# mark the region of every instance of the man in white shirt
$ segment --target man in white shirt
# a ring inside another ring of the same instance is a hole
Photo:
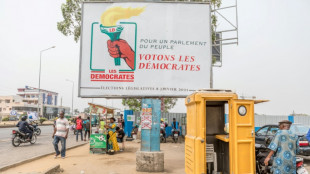
[[[61,156],[64,160],[65,156],[66,148],[66,140],[68,136],[69,128],[69,123],[67,119],[65,118],[64,117],[64,113],[62,110],[59,115],[61,117],[57,119],[55,123],[53,136],[51,137],[54,139],[53,143],[56,153],[55,158],[57,158],[61,153]],[[61,152],[59,151],[58,146],[59,141],[61,141],[62,149],[61,147]]]

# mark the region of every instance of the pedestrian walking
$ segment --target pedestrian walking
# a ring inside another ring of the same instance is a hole
[[[272,170],[274,174],[280,173],[284,174],[285,173],[289,174],[296,173],[296,154],[298,151],[298,136],[290,130],[289,130],[292,123],[293,122],[291,122],[287,120],[282,120],[284,121],[279,122],[279,129],[276,134],[272,141],[268,147],[271,150],[269,154],[266,158],[264,162],[266,166],[267,166],[270,159],[273,154],[274,157],[272,166]]]
[[[86,141],[86,137],[88,133],[88,142],[90,138],[90,117],[87,117],[87,120],[83,121],[85,122],[83,123],[85,132],[84,137],[84,141]]]
[[[81,117],[80,115],[76,121],[76,132],[77,130],[76,135],[76,140],[78,143],[78,136],[80,132],[81,135],[81,141],[83,141],[83,122],[81,118]]]
[[[125,147],[124,138],[125,134],[122,128],[121,130],[119,127],[116,127],[116,132],[118,133],[117,137],[117,141],[118,143],[122,143],[122,148],[119,150],[122,151],[126,148]]]
[[[69,123],[67,119],[65,118],[64,117],[64,111],[60,112],[59,117],[56,121],[55,123],[54,130],[52,137],[54,140],[53,142],[54,148],[56,152],[55,158],[57,158],[60,154],[63,159],[64,159],[66,155],[66,140],[68,136],[69,128]],[[61,147],[62,145],[61,151],[59,151],[58,145],[59,141],[61,142]]]

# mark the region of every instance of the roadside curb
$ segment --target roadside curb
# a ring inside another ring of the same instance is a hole
[[[56,165],[53,167],[52,167],[44,172],[42,173],[45,174],[54,174],[54,173],[59,171],[60,169],[60,165],[58,165],[60,164]]]
[[[3,128],[8,128],[17,127],[13,125],[2,125],[1,127],[0,125],[0,129]],[[42,125],[37,125],[40,126],[50,126],[54,124],[44,124]]]
[[[25,164],[31,162],[35,160],[37,160],[50,155],[55,154],[55,152],[50,152],[48,153],[34,157],[26,160],[22,161],[12,164],[5,166],[1,168],[0,167],[0,172],[2,172],[11,168],[16,167],[20,165]],[[81,144],[67,148],[66,150],[69,150],[85,145],[89,143],[83,143]]]

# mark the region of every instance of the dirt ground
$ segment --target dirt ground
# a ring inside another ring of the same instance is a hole
[[[134,142],[126,142],[126,148],[124,152],[120,152],[114,155],[98,154],[93,154],[89,153],[89,145],[85,145],[81,147],[67,151],[67,157],[64,159],[59,158],[55,159],[53,155],[48,156],[32,162],[21,165],[3,172],[3,174],[22,174],[39,173],[44,171],[60,163],[60,167],[65,171],[61,174],[79,174],[84,172],[84,174],[145,174],[142,172],[136,172],[136,157],[135,153],[140,147],[140,143]],[[161,144],[161,149],[165,154],[165,173],[184,174],[184,162],[185,164],[184,155],[184,143],[171,143],[167,142]]]

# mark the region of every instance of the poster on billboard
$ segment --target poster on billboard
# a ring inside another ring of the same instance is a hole
[[[209,4],[203,3],[172,3],[130,2],[123,3],[99,2],[83,2],[82,14],[81,49],[80,57],[79,97],[113,97],[117,98],[128,97],[152,97],[156,96],[169,97],[185,97],[198,89],[206,88],[210,87],[211,52],[210,9]]]

